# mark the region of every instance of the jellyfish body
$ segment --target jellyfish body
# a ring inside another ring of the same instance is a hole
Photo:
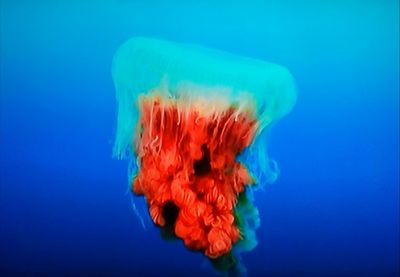
[[[133,38],[122,45],[115,55],[112,70],[116,90],[118,106],[117,132],[114,147],[114,156],[131,159],[136,162],[137,171],[133,172],[130,181],[133,194],[145,196],[151,220],[168,235],[180,238],[189,249],[201,251],[211,259],[216,268],[230,271],[238,265],[238,252],[251,250],[256,244],[255,230],[259,225],[258,211],[253,203],[251,195],[254,189],[277,178],[277,169],[266,153],[266,135],[269,126],[291,110],[296,100],[296,94],[292,77],[288,70],[278,65],[197,46],[144,38]]]

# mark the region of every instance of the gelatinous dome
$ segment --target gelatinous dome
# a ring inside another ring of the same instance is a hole
[[[115,54],[112,69],[112,73],[117,93],[118,107],[118,122],[114,153],[117,157],[123,157],[131,148],[131,138],[137,119],[137,107],[132,103],[137,103],[137,98],[140,93],[146,93],[159,86],[166,88],[171,96],[176,97],[183,91],[192,95],[203,95],[208,99],[223,97],[232,103],[255,102],[256,115],[260,122],[259,132],[271,122],[281,117],[290,111],[296,100],[296,92],[292,76],[286,68],[269,62],[248,58],[194,45],[176,43],[160,40],[145,38],[132,38],[122,45]]]

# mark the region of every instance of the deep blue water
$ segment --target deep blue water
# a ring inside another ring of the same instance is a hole
[[[256,202],[261,214],[261,227],[258,232],[259,245],[254,251],[243,255],[249,274],[255,276],[268,273],[273,276],[396,276],[399,272],[399,4],[395,1],[210,1],[96,1],[28,1],[2,0],[1,8],[0,162],[0,275],[15,274],[113,275],[117,274],[136,275],[140,273],[169,275],[175,273],[198,275],[211,273],[210,268],[202,266],[204,260],[201,255],[188,252],[181,243],[163,241],[155,228],[143,229],[132,210],[128,188],[126,162],[112,159],[111,153],[116,124],[116,104],[110,70],[113,53],[128,38],[138,35],[199,44],[270,61],[287,66],[295,77],[299,91],[297,104],[291,113],[279,122],[272,131],[270,153],[280,166],[281,174],[276,183],[257,193]]]

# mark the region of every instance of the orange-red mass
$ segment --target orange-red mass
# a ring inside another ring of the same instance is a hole
[[[173,100],[153,95],[141,97],[139,105],[140,109],[139,130],[135,138],[135,149],[139,163],[139,171],[133,180],[132,187],[135,194],[145,196],[148,204],[151,217],[154,223],[162,228],[166,226],[172,226],[175,235],[183,240],[188,249],[203,251],[209,258],[217,258],[229,252],[233,246],[241,237],[240,231],[235,223],[234,208],[237,201],[238,194],[244,191],[246,185],[252,184],[253,180],[245,166],[235,159],[238,154],[252,142],[257,126],[257,120],[251,111],[240,111],[232,106],[228,108],[211,113],[204,113],[201,109],[197,109],[195,103],[187,106]]]

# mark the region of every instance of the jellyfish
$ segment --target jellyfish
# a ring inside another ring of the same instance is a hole
[[[149,38],[135,37],[124,43],[115,54],[112,66],[112,75],[115,86],[118,109],[116,134],[113,153],[116,158],[130,160],[129,185],[135,197],[144,197],[146,211],[154,225],[160,228],[163,237],[180,239],[188,249],[202,252],[216,269],[227,272],[244,271],[240,261],[240,253],[251,250],[257,245],[256,230],[260,226],[259,212],[254,203],[253,195],[256,190],[275,181],[279,173],[276,163],[267,154],[267,137],[271,126],[290,111],[296,102],[296,90],[292,76],[286,68],[272,63],[195,45],[178,43]]]

